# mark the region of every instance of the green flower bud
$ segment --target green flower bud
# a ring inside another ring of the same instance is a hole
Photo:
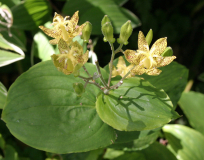
[[[173,55],[173,51],[171,47],[166,47],[166,48],[162,54],[160,55],[164,57],[171,56]]]
[[[111,24],[111,22],[108,16],[106,15],[105,15],[102,20],[101,22],[101,26],[103,26],[106,22],[110,22]]]
[[[75,92],[78,96],[81,96],[85,91],[84,85],[81,83],[73,83],[73,88]]]
[[[87,42],[88,44],[89,40],[91,34],[92,28],[92,24],[91,23],[87,21],[85,24],[87,24],[83,27],[82,34],[82,38],[86,44]]]
[[[149,46],[151,42],[153,37],[153,32],[151,28],[146,36],[146,38],[145,38],[148,44]]]
[[[117,40],[118,43],[127,45],[128,43],[128,41],[127,41],[132,33],[133,29],[131,23],[131,21],[129,20],[124,24],[122,26],[120,32],[120,36]]]
[[[104,36],[104,40],[105,42],[108,41],[111,43],[114,43],[115,42],[115,38],[113,38],[113,28],[110,22],[105,22],[107,23],[103,24],[102,28],[102,32]]]

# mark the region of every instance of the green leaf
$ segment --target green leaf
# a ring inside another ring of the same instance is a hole
[[[11,32],[12,36],[10,37],[7,31],[2,31],[1,33],[6,40],[22,49],[24,51],[26,51],[26,46],[25,48],[26,42],[26,37],[23,31],[21,30],[15,29],[11,29]]]
[[[128,10],[122,7],[119,7],[114,0],[99,0],[95,1],[89,0],[71,0],[66,2],[62,10],[64,14],[71,16],[75,11],[79,10],[79,23],[81,24],[87,21],[88,21],[92,24],[93,28],[92,30],[92,34],[99,35],[101,35],[101,21],[104,16],[104,15],[108,15],[111,19],[114,30],[115,33],[119,34],[121,26],[128,20],[131,20],[133,28],[137,27],[142,24],[139,22],[141,21],[137,18],[138,17]],[[119,4],[123,2],[121,1],[120,0]]]
[[[146,159],[147,160],[176,160],[176,157],[168,150],[166,146],[164,146],[157,142],[155,142],[147,148],[143,150],[140,151],[139,154],[140,152],[143,153]]]
[[[119,87],[119,88],[115,90],[111,90],[108,95],[100,94],[97,99],[96,104],[96,109],[99,116],[104,122],[116,129],[122,131],[136,131],[149,130],[157,128],[169,122],[173,119],[180,117],[173,109],[172,103],[166,93],[162,90],[156,88],[146,81],[135,77],[136,78],[131,78],[124,80],[123,85]]]
[[[124,5],[128,0],[114,0],[115,3],[120,6]]]
[[[55,52],[54,47],[49,43],[49,39],[41,32],[39,32],[35,34],[34,37],[34,41],[36,49],[34,50],[34,54],[38,56],[36,57],[38,57],[43,61],[50,60],[51,58],[51,54],[52,56]]]
[[[116,135],[113,128],[103,123],[97,114],[95,107],[96,96],[100,90],[92,85],[87,85],[85,93],[79,98],[73,89],[72,84],[76,82],[84,83],[82,80],[71,75],[65,75],[57,70],[54,66],[52,61],[44,61],[32,67],[18,78],[12,85],[9,90],[6,104],[2,114],[2,119],[6,122],[7,126],[12,134],[21,141],[35,148],[46,151],[56,153],[60,153],[83,152],[99,148],[105,147],[113,143],[116,139]],[[91,64],[87,64],[86,67],[91,73],[96,71],[95,66]],[[107,74],[104,70],[102,74]],[[86,73],[81,72],[82,75]],[[107,75],[103,77],[109,76]]]
[[[171,100],[175,109],[178,102],[185,87],[187,83],[188,77],[188,69],[184,66],[176,62],[172,62],[172,63],[164,67],[158,68],[162,70],[162,72],[160,75],[156,76],[149,76],[145,74],[142,75],[143,78],[148,81],[157,88],[160,89],[162,89],[167,93]]]
[[[190,91],[192,92],[185,92],[183,93],[179,102],[179,104],[181,108],[184,112],[188,119],[192,127],[199,131],[203,134],[204,134],[204,125],[203,123],[204,119],[203,115],[204,111],[203,103],[204,105],[204,94],[203,94],[196,92]]]
[[[20,3],[22,1],[18,0],[1,0],[1,3],[4,4],[5,4],[10,8]]]
[[[43,24],[49,20],[51,12],[51,8],[49,2],[45,0],[37,1],[32,0],[28,0],[24,2],[17,5],[12,8],[13,19],[14,19],[13,25],[12,27],[26,30],[30,30],[37,29],[39,25]]]
[[[12,146],[8,145],[7,144],[4,150],[4,155],[5,157],[1,160],[19,160],[18,155],[18,154]]]
[[[138,131],[133,131],[129,132],[121,131],[116,130],[117,138],[116,143],[115,141],[116,145],[118,143],[124,143],[129,142],[134,140],[138,140],[148,137],[146,136],[150,136],[150,135],[158,132],[158,130],[159,132],[161,128],[157,128],[152,130]]]
[[[0,135],[0,148],[3,149],[5,148],[5,142],[1,134]]]
[[[0,47],[7,50],[11,50],[16,52],[19,54],[16,54],[16,53],[3,50],[0,50],[1,59],[0,60],[0,67],[3,66],[7,65],[11,63],[15,62],[24,58],[24,53],[20,48],[9,42],[5,39],[4,39],[2,35],[0,33]]]
[[[106,157],[110,156],[108,157],[114,156],[114,158],[113,160],[147,160],[176,160],[176,158],[166,147],[162,145],[157,142],[155,142],[147,148],[140,151],[132,152],[127,152],[115,150],[111,149],[113,150],[108,149],[107,152],[104,157],[106,156]],[[121,156],[118,156],[119,155]],[[117,156],[119,157],[116,157]]]
[[[5,104],[7,95],[7,91],[4,85],[0,82],[0,109],[3,109]]]
[[[203,150],[204,146],[204,136],[199,132],[191,128],[185,126],[179,125],[165,125],[163,128],[163,130],[168,141],[169,145],[168,147],[170,147],[175,154],[178,159],[189,160],[195,159],[198,160],[204,159],[204,154]]]

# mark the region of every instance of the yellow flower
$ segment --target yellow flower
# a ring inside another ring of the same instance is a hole
[[[166,39],[168,38],[161,38],[156,41],[149,50],[149,46],[142,32],[140,30],[138,37],[138,49],[137,51],[131,50],[126,50],[124,53],[125,56],[128,62],[129,62],[132,64],[137,65],[131,72],[136,73],[134,74],[140,75],[144,73],[146,73],[149,75],[159,75],[161,72],[162,71],[156,68],[161,67],[168,65],[176,58],[175,56],[163,57],[160,55],[163,53],[167,46],[167,42]]]
[[[59,40],[62,39],[71,46],[72,40],[75,36],[79,35],[79,34],[82,30],[85,24],[81,25],[82,26],[77,27],[78,21],[79,20],[78,11],[76,11],[69,21],[69,17],[67,15],[64,19],[60,14],[55,13],[53,20],[53,26],[55,26],[51,29],[46,28],[43,26],[39,26],[39,27],[44,33],[53,38],[55,39],[51,40],[50,39],[50,44],[58,44]]]
[[[68,54],[57,54],[59,55],[54,54],[51,56],[55,66],[57,69],[67,75],[72,74],[72,73],[76,76],[80,75],[79,74],[79,70],[88,60],[88,56],[89,52],[88,49],[84,55],[83,53],[83,49],[81,45],[76,41],[74,42],[73,42],[72,46]]]
[[[118,75],[121,75],[119,76],[124,77],[134,65],[132,64],[127,67],[125,62],[122,56],[120,56],[118,62],[117,67],[116,65],[117,69],[113,66],[112,75],[112,77],[114,77]],[[133,77],[135,74],[131,73],[125,78]]]

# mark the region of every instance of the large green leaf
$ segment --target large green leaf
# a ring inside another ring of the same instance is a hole
[[[173,110],[173,106],[169,98],[166,93],[162,90],[158,89],[153,86],[148,82],[139,78],[134,77],[124,80],[123,85],[119,87],[119,88],[115,90],[111,90],[108,95],[100,94],[97,99],[96,108],[97,112],[102,120],[114,128],[121,131],[136,131],[149,130],[157,128],[169,122],[173,119],[177,118],[180,116]]]
[[[203,125],[204,119],[204,94],[198,93],[199,92],[194,92],[190,91],[192,92],[185,92],[183,93],[179,102],[179,104],[182,109],[187,117],[192,127],[204,134],[204,123]]]
[[[5,104],[7,95],[7,91],[4,85],[0,82],[0,109],[4,109],[3,108]]]
[[[6,104],[2,114],[2,118],[6,123],[11,133],[17,138],[23,142],[35,148],[55,153],[59,153],[82,152],[104,147],[110,145],[115,141],[116,137],[114,129],[101,121],[101,120],[97,114],[95,107],[96,96],[100,90],[91,84],[86,87],[86,92],[79,98],[72,88],[72,84],[76,82],[83,82],[82,80],[71,75],[65,75],[57,70],[51,61],[45,61],[34,66],[18,78],[12,85],[9,90]],[[85,65],[91,74],[96,71],[95,66],[90,64]],[[103,71],[103,75],[108,73]],[[109,76],[107,75],[103,77]]]
[[[65,3],[65,4],[63,8],[63,13],[71,16],[75,11],[79,10],[80,20],[79,24],[81,24],[87,21],[89,21],[93,24],[92,34],[101,35],[101,21],[104,16],[104,15],[108,15],[110,18],[112,22],[114,28],[114,32],[116,33],[120,33],[120,29],[123,24],[128,20],[131,20],[133,27],[134,28],[140,25],[141,24],[138,18],[133,13],[126,9],[122,7],[119,7],[114,0],[99,0],[95,1],[91,0],[70,0]],[[125,1],[121,1],[117,4],[121,4]]]
[[[45,0],[38,1],[30,0],[26,0],[26,1],[17,5],[12,8],[13,20],[14,18],[13,26],[11,27],[27,30],[31,30],[35,29],[40,25],[48,21],[50,17],[51,9],[49,2]]]
[[[0,48],[6,49],[4,50],[0,50],[0,56],[1,54],[0,61],[0,67],[3,66],[7,65],[11,63],[15,62],[24,58],[24,53],[20,48],[13,44],[9,42],[5,39],[4,39],[2,35],[0,33]],[[15,52],[5,51],[8,50],[14,51]],[[14,53],[16,52],[19,54]]]
[[[149,76],[145,74],[144,74],[138,77],[143,77],[144,79],[148,81],[156,87],[156,88],[161,89],[162,89],[167,93],[171,100],[175,109],[178,102],[183,91],[184,90],[187,83],[188,77],[188,69],[184,66],[176,62],[172,62],[171,64],[164,67],[158,68],[162,70],[162,72],[160,75],[156,76]],[[113,64],[116,66],[118,62],[118,58],[114,60]],[[103,68],[108,72],[109,72],[109,66],[107,65]],[[124,56],[123,57],[125,60],[127,65],[129,65]]]
[[[169,145],[168,147],[169,147],[179,160],[191,160],[195,159],[196,160],[200,160],[204,159],[204,151],[203,153],[204,145],[204,136],[199,132],[191,128],[185,126],[179,125],[165,125],[163,128],[163,130],[168,141]]]

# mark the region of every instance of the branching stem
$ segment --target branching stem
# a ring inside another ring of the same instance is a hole
[[[105,80],[104,80],[100,70],[100,67],[98,61],[95,62],[97,70],[97,71],[100,76],[99,77],[105,88],[109,89],[108,85],[106,84]]]

